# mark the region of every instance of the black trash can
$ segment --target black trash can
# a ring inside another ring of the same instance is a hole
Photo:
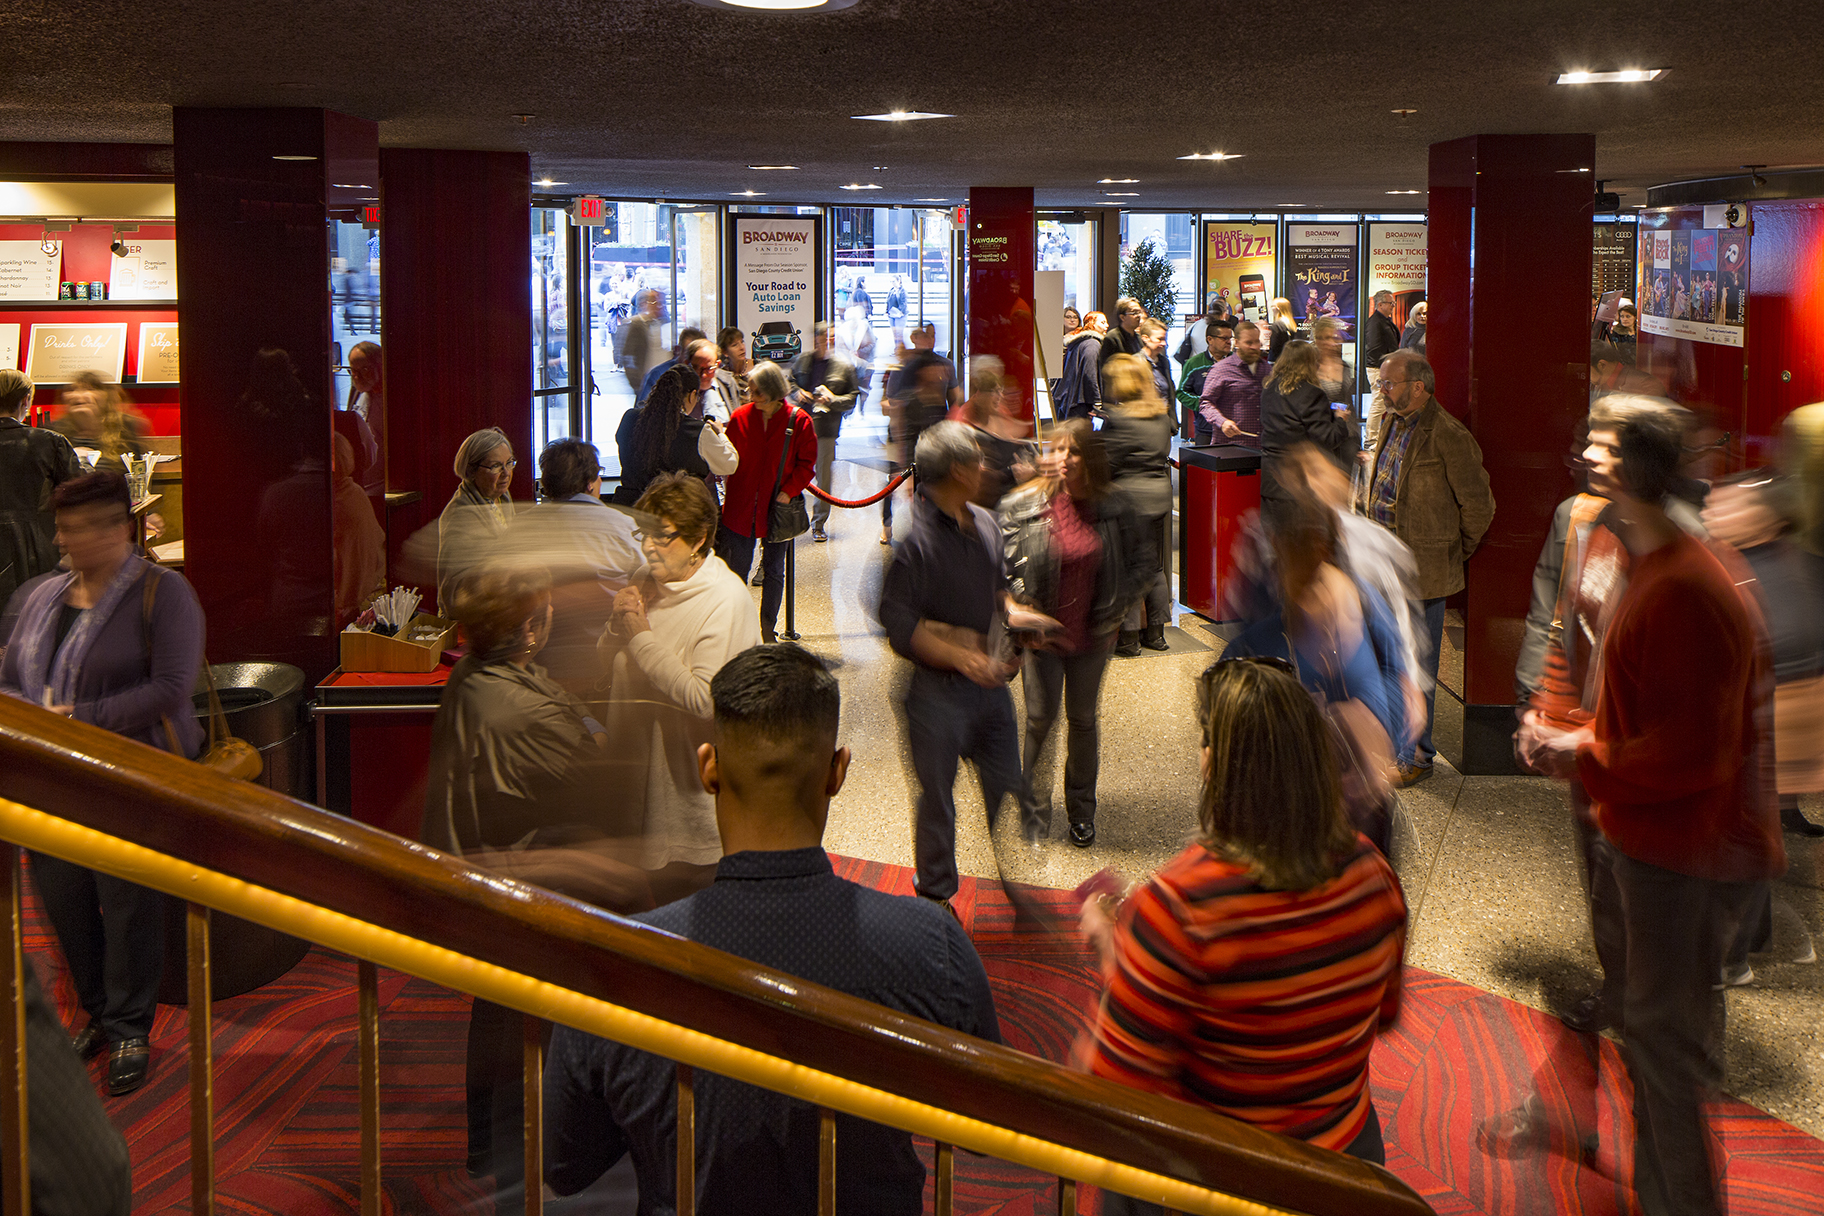
[[[290,797],[303,799],[309,775],[305,735],[299,722],[305,685],[303,670],[289,664],[248,662],[214,665],[210,669],[230,734],[253,745],[260,752],[264,768],[256,781]],[[254,990],[284,975],[308,953],[309,942],[217,911],[211,916],[210,955],[212,999],[220,1000]],[[158,999],[165,1004],[184,1005],[188,1001],[186,905],[179,899],[166,900],[165,963]],[[198,719],[207,733],[210,711],[207,684],[199,677],[193,698]]]

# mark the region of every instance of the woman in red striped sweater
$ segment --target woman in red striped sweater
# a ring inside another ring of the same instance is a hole
[[[1200,1105],[1260,1127],[1377,1162],[1384,1160],[1380,1127],[1366,1084],[1373,1036],[1397,1017],[1407,913],[1398,879],[1380,852],[1350,827],[1343,811],[1329,729],[1309,693],[1281,659],[1249,658],[1219,662],[1205,671],[1198,687],[1202,748],[1201,836],[1127,899],[1115,921],[1095,902],[1085,909],[1085,929],[1101,950],[1108,980],[1097,1023],[1091,1072]]]

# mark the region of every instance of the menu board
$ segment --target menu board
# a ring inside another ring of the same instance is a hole
[[[32,324],[25,373],[39,385],[69,384],[79,372],[93,371],[110,383],[119,382],[123,368],[128,324],[124,322],[74,324]]]
[[[175,254],[176,240],[137,240],[123,237],[123,255],[111,258],[109,296],[116,300],[174,300],[178,298]]]
[[[137,364],[137,383],[179,383],[179,327],[176,323],[158,324],[147,322],[140,325]]]
[[[59,277],[62,261],[62,244],[56,241],[54,252],[46,254],[37,240],[0,240],[0,301],[55,301],[58,297]]]
[[[0,368],[18,369],[18,362],[21,327],[19,323],[0,324]]]

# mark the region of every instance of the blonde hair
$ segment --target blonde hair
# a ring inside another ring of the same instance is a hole
[[[34,382],[18,370],[0,367],[0,416],[16,417],[28,407],[35,390]]]
[[[1164,413],[1167,407],[1156,390],[1151,367],[1135,355],[1119,354],[1110,358],[1105,365],[1102,373],[1108,387],[1112,404],[1123,413],[1135,417],[1153,417]]]
[[[1271,302],[1271,310],[1274,323],[1284,322],[1288,328],[1296,328],[1296,322],[1289,299],[1282,297],[1275,297]]]
[[[1289,393],[1298,388],[1315,382],[1317,370],[1317,352],[1314,344],[1296,338],[1285,345],[1278,360],[1274,363],[1265,383],[1283,394]]]
[[[1313,339],[1320,339],[1335,334],[1340,334],[1343,325],[1335,317],[1322,317],[1313,323]]]

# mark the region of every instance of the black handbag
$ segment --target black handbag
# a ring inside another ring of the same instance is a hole
[[[811,525],[808,511],[802,492],[782,504],[777,499],[785,468],[790,458],[798,410],[788,402],[785,407],[788,411],[787,425],[781,457],[769,499],[769,525],[764,540],[769,543],[788,542],[809,531]]]

